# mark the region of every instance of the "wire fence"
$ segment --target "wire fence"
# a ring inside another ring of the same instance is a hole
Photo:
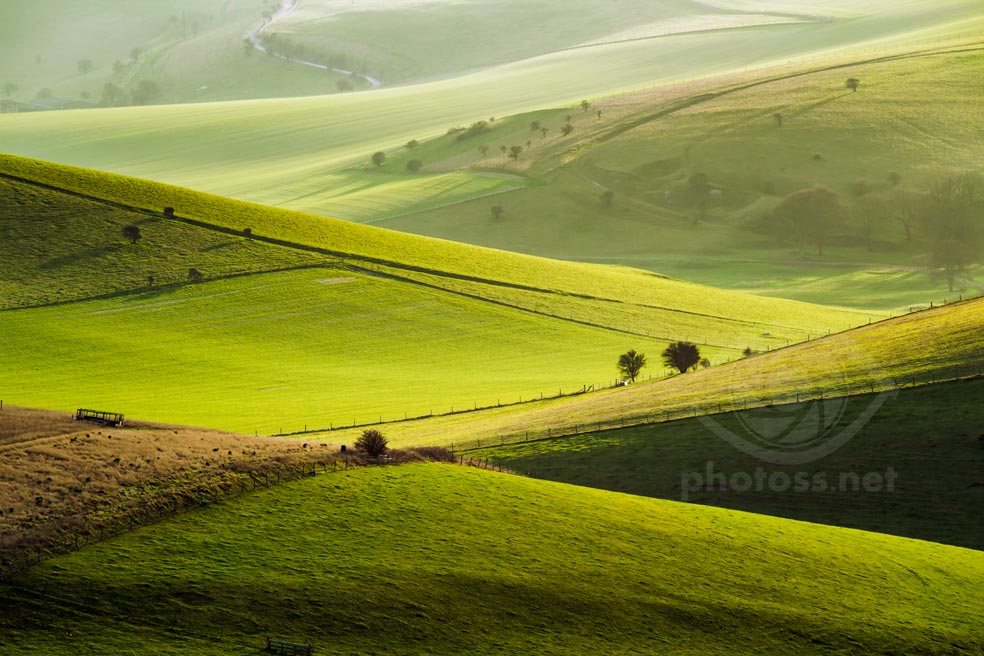
[[[137,279],[119,280],[111,284],[104,284],[83,296],[68,298],[61,292],[38,292],[33,298],[17,302],[5,301],[0,306],[0,311],[49,307],[91,301],[102,300],[140,294],[150,294],[172,291],[187,285],[225,280],[264,274],[320,269],[347,270],[343,260],[327,260],[324,262],[286,267],[238,267],[213,276],[201,271],[200,278],[190,273],[180,274],[173,272],[149,275]]]
[[[853,397],[913,388],[947,382],[984,378],[984,362],[969,365],[957,366],[928,374],[914,375],[877,381],[870,381],[866,384],[818,387],[787,394],[766,396],[754,394],[735,396],[725,401],[704,404],[672,403],[664,407],[627,413],[611,418],[574,421],[536,429],[510,432],[453,444],[450,448],[454,454],[502,446],[554,439],[560,439],[615,429],[638,427],[679,420],[703,417],[762,408],[847,399]]]

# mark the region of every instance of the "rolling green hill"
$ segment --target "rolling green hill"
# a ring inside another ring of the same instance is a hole
[[[4,3],[0,8],[0,23],[6,27],[6,37],[0,45],[0,85],[14,84],[9,97],[30,104],[53,103],[56,108],[67,102],[94,106],[107,100],[105,89],[107,84],[121,88],[123,97],[109,102],[132,101],[132,93],[144,79],[157,85],[159,94],[147,100],[154,103],[203,102],[279,96],[318,95],[337,92],[336,81],[349,77],[295,64],[244,47],[244,35],[259,25],[269,7],[261,0],[169,0],[139,4],[117,0],[94,0],[83,4],[69,0],[40,0],[28,3]]]
[[[318,196],[325,190],[325,175],[366,161],[374,150],[394,150],[412,138],[418,140],[444,133],[448,127],[490,117],[573,104],[581,100],[763,65],[771,65],[841,49],[868,47],[880,40],[932,38],[952,29],[973,30],[973,20],[981,18],[976,3],[965,0],[948,0],[944,3],[891,3],[882,1],[864,3],[865,16],[843,21],[781,25],[691,33],[566,50],[480,71],[453,79],[362,93],[315,98],[157,107],[136,107],[97,111],[25,114],[1,117],[0,150],[130,174],[265,203],[287,203],[299,209],[319,209]],[[279,188],[289,184],[294,195],[283,199]]]
[[[980,474],[984,457],[982,396],[984,378],[903,390],[881,404],[876,395],[857,396],[831,405],[827,413],[836,419],[822,429],[832,436],[848,431],[858,421],[860,429],[845,445],[819,461],[800,466],[764,463],[721,437],[705,419],[691,419],[490,448],[468,453],[468,457],[485,458],[516,471],[531,472],[538,478],[672,500],[678,500],[885,533],[984,550],[984,482]],[[810,405],[744,411],[712,417],[714,424],[736,435],[748,435],[748,430],[790,418],[809,418]],[[862,477],[872,472],[882,477],[881,489],[869,489],[848,479],[841,483],[842,472]],[[781,478],[807,471],[809,485],[802,489],[784,488]],[[765,471],[764,482],[744,490],[741,476]],[[885,489],[887,472],[893,472],[892,490]],[[708,462],[712,470],[723,482],[708,479]],[[770,486],[768,477],[781,482]]]
[[[984,582],[984,554],[952,547],[710,508],[689,506],[442,465],[422,465],[325,475],[194,512],[44,563],[17,578],[18,589],[4,591],[0,618],[6,650],[37,654],[59,653],[82,644],[93,654],[147,651],[190,654],[249,653],[262,647],[267,636],[313,643],[317,652],[333,650],[357,653],[565,653],[798,654],[832,650],[847,653],[973,653],[980,650],[981,597],[976,592]]]
[[[707,31],[662,38],[625,41],[566,51],[443,81],[331,98],[9,116],[0,121],[0,149],[125,172],[279,206],[308,210],[408,231],[564,259],[626,264],[722,287],[816,302],[888,310],[944,298],[940,283],[925,274],[923,241],[906,241],[901,225],[887,216],[874,228],[872,253],[851,231],[835,234],[825,256],[800,258],[794,248],[759,230],[760,217],[787,192],[816,183],[830,185],[852,207],[859,188],[876,197],[916,191],[945,170],[975,168],[982,154],[975,133],[973,97],[980,54],[966,36],[982,18],[975,7],[960,2],[930,7],[916,3],[873,4],[832,22]],[[718,197],[698,226],[685,192],[689,175],[704,172]],[[461,142],[445,131],[495,114],[532,111],[489,123],[487,132]],[[736,73],[751,62],[728,57],[767,45],[774,56],[770,70]],[[590,112],[568,108],[578,100],[656,84],[655,90],[595,100]],[[664,84],[713,72],[731,75],[672,87]],[[830,47],[807,62],[789,60],[822,42]],[[381,168],[364,164],[375,149],[389,154]],[[842,88],[847,74],[863,79],[857,95]],[[515,163],[499,150],[512,144],[525,148]],[[404,167],[411,158],[424,162],[420,172],[410,175]],[[330,20],[348,25],[363,15],[345,13]],[[673,61],[673,69],[648,70],[649,62]],[[559,135],[569,116],[575,131],[569,138]],[[422,143],[411,153],[400,147],[411,137]],[[598,201],[604,189],[614,194],[610,208]],[[968,293],[979,284],[969,278],[957,281]],[[545,137],[528,127],[534,120],[549,130]],[[896,37],[875,50],[869,39]],[[489,214],[493,204],[506,210],[498,221]],[[891,171],[902,181],[896,189],[886,181]],[[312,20],[317,8],[290,18]],[[836,53],[829,48],[851,44],[856,50]],[[782,129],[773,124],[776,112],[785,116]],[[657,59],[651,49],[670,50]]]
[[[147,290],[164,285],[187,281],[189,269],[196,268],[209,278],[285,268],[324,264],[327,258],[304,252],[279,247],[164,219],[161,215],[133,211],[0,176],[0,309],[67,301],[121,291]],[[134,245],[121,232],[128,224],[140,228],[140,239]]]
[[[133,282],[131,294],[98,301],[0,313],[0,324],[10,347],[1,356],[18,404],[67,409],[78,407],[80,386],[90,404],[121,408],[131,415],[246,431],[292,431],[497,405],[612,383],[617,356],[631,347],[658,354],[668,341],[690,337],[705,342],[704,355],[716,364],[736,357],[748,345],[761,350],[867,322],[870,316],[852,311],[724,292],[625,268],[559,262],[420,237],[218,198],[154,183],[5,156],[4,170],[36,184],[11,184],[20,206],[6,220],[12,258],[2,260],[13,304],[29,302],[44,290],[63,302],[107,282],[102,260],[181,273],[193,262],[205,273],[228,271],[256,256],[272,267],[279,257],[331,258],[335,271],[322,269],[149,289],[142,275]],[[101,244],[134,216],[145,217],[146,244],[120,244],[106,252]],[[59,229],[40,232],[21,217],[50,211]],[[88,364],[93,357],[127,363],[110,374]],[[168,220],[150,208],[175,207],[178,219]],[[91,196],[87,199],[36,186],[40,183]],[[66,273],[49,266],[51,259],[72,264]],[[26,243],[35,255],[20,257],[17,252]],[[242,227],[252,227],[252,240],[243,238]]]
[[[531,406],[492,409],[476,413],[396,424],[384,429],[395,443],[406,445],[440,444],[463,448],[541,438],[734,410],[883,390],[981,374],[984,363],[984,297],[886,321],[703,370],[623,388],[612,389],[574,399],[554,400]],[[356,435],[344,430],[331,433],[332,441],[352,442]]]

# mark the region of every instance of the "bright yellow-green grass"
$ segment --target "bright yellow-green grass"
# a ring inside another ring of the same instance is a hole
[[[975,299],[886,321],[853,331],[738,360],[730,364],[660,380],[571,399],[521,407],[493,409],[469,415],[436,418],[394,425],[383,430],[396,444],[476,446],[481,439],[485,444],[569,433],[677,417],[794,401],[799,397],[812,398],[878,390],[954,377],[981,374],[984,363],[984,299]],[[350,430],[331,433],[331,439],[344,442],[356,437]]]
[[[376,222],[390,216],[424,211],[437,206],[453,206],[462,201],[493,196],[525,186],[522,178],[505,174],[472,175],[464,172],[433,173],[423,170],[415,175],[390,173],[395,167],[398,173],[405,172],[405,162],[415,158],[410,154],[391,167],[379,170],[375,169],[344,171],[325,176],[323,191],[312,191],[305,181],[299,189],[289,183],[283,185],[264,203],[274,206],[290,207],[297,202],[317,202],[331,216],[361,222]]]
[[[178,215],[237,230],[250,226],[254,234],[322,248],[349,258],[399,266],[410,275],[438,273],[442,278],[462,278],[492,283],[506,295],[516,296],[512,289],[519,287],[528,292],[595,299],[606,305],[617,303],[634,305],[632,322],[638,322],[639,309],[671,310],[694,317],[694,337],[706,317],[726,318],[737,326],[732,332],[750,338],[777,329],[774,345],[785,345],[785,339],[800,340],[805,332],[838,331],[867,322],[872,314],[722,291],[629,268],[583,264],[544,259],[410,235],[352,223],[240,202],[145,181],[10,156],[0,156],[3,170],[25,178],[143,208],[174,207]],[[661,328],[654,317],[650,326],[635,325],[636,331],[663,336],[669,331]],[[723,340],[715,329],[706,341],[743,348],[741,342]],[[524,306],[536,310],[537,299],[531,298]],[[556,314],[564,314],[566,303],[557,304]],[[633,324],[623,321],[610,327],[621,328]]]
[[[249,432],[271,433],[388,420],[507,403],[613,383],[618,355],[633,347],[653,354],[665,348],[666,340],[626,335],[464,298],[414,285],[340,271],[319,269],[263,275],[148,291],[114,299],[0,313],[0,332],[5,338],[0,360],[7,402],[64,410],[86,407],[107,408],[135,417]],[[707,356],[719,361],[727,356],[720,349],[707,349]]]
[[[14,180],[0,179],[0,309],[69,301],[116,292],[138,290],[187,281],[189,268],[196,268],[207,278],[327,263],[328,257],[249,240],[241,235],[232,235],[166,220],[162,216],[130,211]],[[125,238],[121,231],[128,225],[138,226],[141,235],[136,245]]]
[[[323,175],[338,168],[367,160],[372,151],[397,148],[411,138],[421,139],[443,133],[449,126],[497,116],[568,104],[619,92],[762,65],[780,63],[805,55],[854,46],[875,39],[922,30],[928,34],[979,14],[977,3],[966,0],[900,5],[881,0],[864,4],[865,17],[841,22],[782,25],[706,32],[624,42],[553,53],[443,81],[329,97],[2,116],[0,123],[0,147],[5,151],[132,174],[265,203],[278,185],[308,180],[310,192],[323,189]],[[300,208],[317,210],[318,206],[298,204]]]
[[[855,653],[859,654],[978,653],[982,648],[984,553],[931,543],[556,484],[447,465],[414,465],[331,474],[285,485],[169,520],[46,562],[21,576],[0,602],[4,648],[12,653],[59,654],[84,648],[87,653],[227,654],[256,652],[268,636],[314,644],[315,653],[440,654],[756,654]]]

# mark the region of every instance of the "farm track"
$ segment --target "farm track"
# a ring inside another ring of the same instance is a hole
[[[271,18],[247,33],[246,37],[257,51],[267,54],[267,49],[263,46],[259,36],[264,30],[280,20],[290,15],[296,8],[297,0],[283,0],[281,7]],[[281,55],[273,55],[279,58],[289,62],[331,72],[335,72],[345,75],[362,78],[369,83],[372,90],[382,88],[382,82],[370,76],[347,70],[331,67],[310,61],[295,59]]]

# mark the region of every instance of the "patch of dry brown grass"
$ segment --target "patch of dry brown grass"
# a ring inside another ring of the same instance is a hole
[[[24,553],[61,549],[83,534],[92,534],[121,521],[141,523],[184,506],[202,495],[266,485],[291,469],[345,465],[333,444],[240,435],[212,430],[136,422],[117,429],[76,421],[64,413],[6,406],[0,416],[0,570],[23,557]]]

